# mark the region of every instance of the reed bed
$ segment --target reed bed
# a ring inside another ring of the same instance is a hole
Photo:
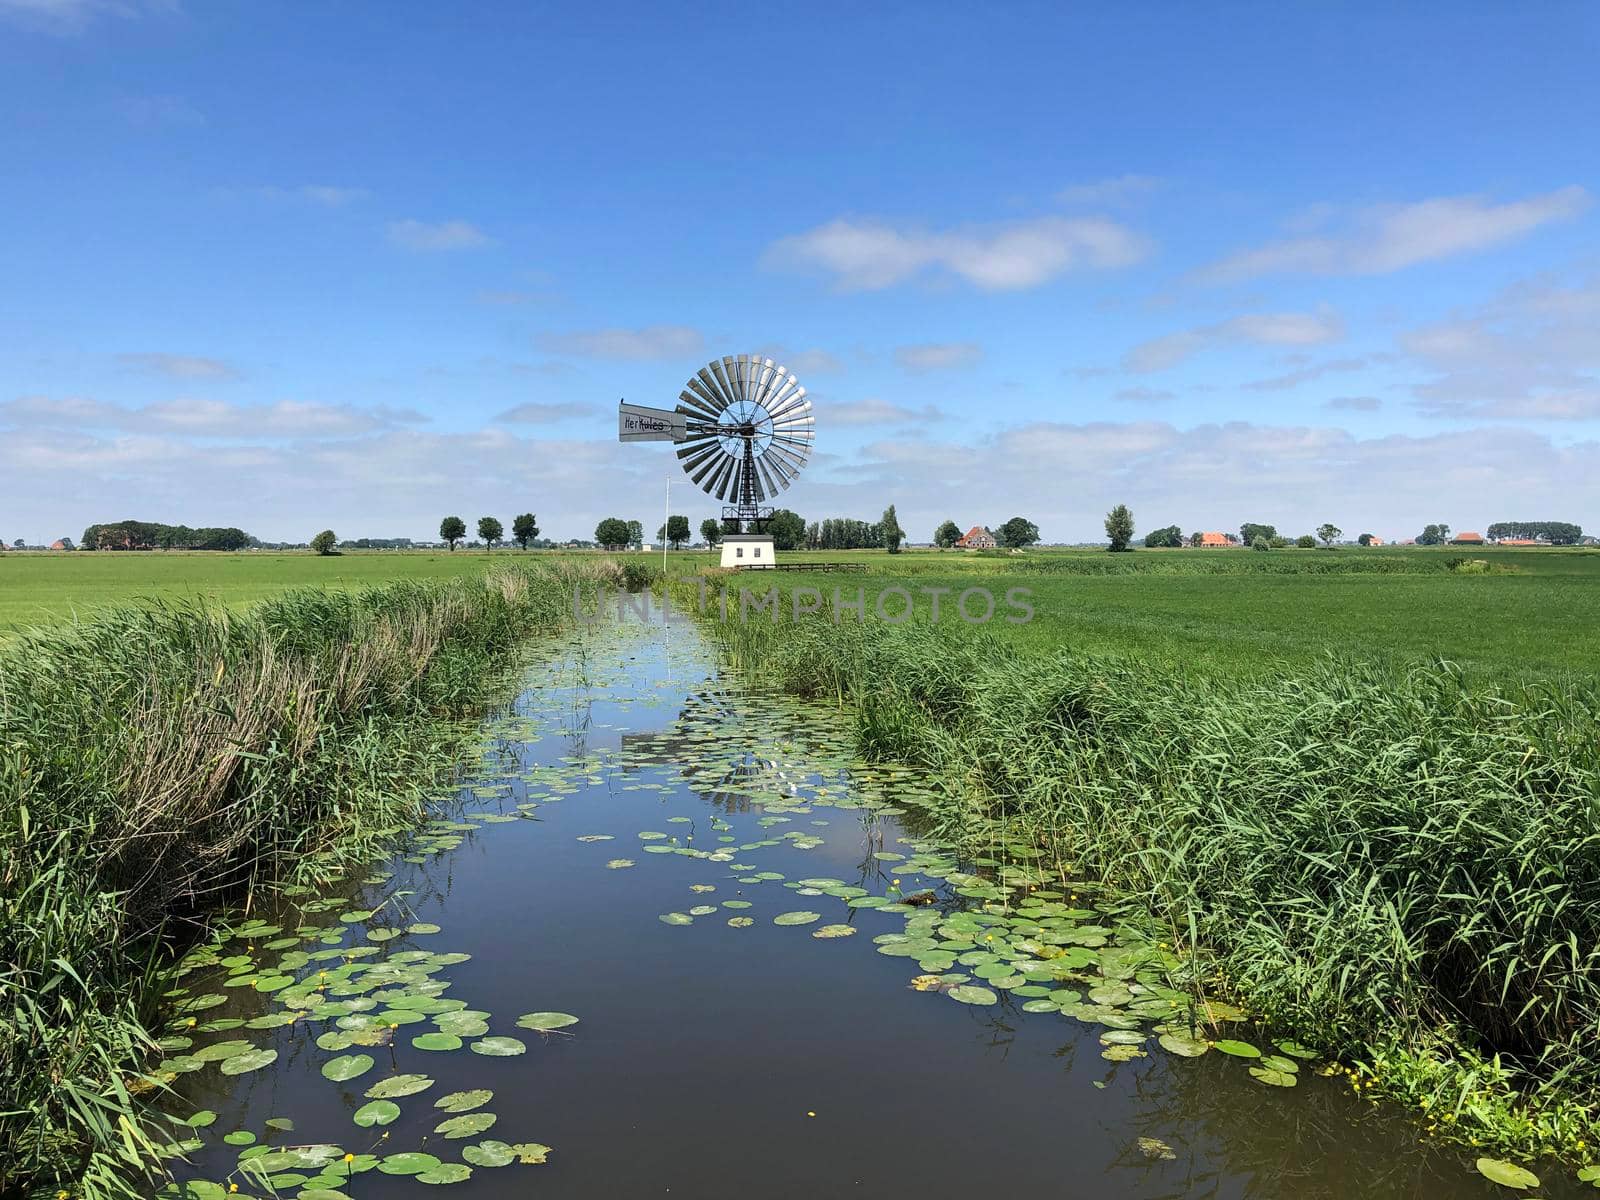
[[[354,592],[296,591],[242,614],[172,603],[111,611],[85,623],[23,634],[7,645],[0,660],[0,1194],[134,1195],[159,1166],[160,1136],[141,1121],[135,1081],[152,1050],[165,967],[222,901],[249,903],[251,890],[270,881],[326,875],[370,858],[380,843],[419,821],[451,767],[451,753],[468,731],[458,720],[485,703],[514,645],[569,618],[575,584],[623,582],[615,563],[592,560]]]
[[[1143,905],[1263,1018],[1379,1074],[1380,1084],[1483,1142],[1585,1157],[1600,1083],[1600,693],[1591,679],[1481,686],[1443,661],[1402,671],[1332,658],[1264,682],[1185,674],[1180,668],[1061,653],[1024,658],[992,636],[958,636],[929,626],[839,625],[812,619],[782,626],[728,624],[722,631],[736,660],[755,664],[788,690],[854,706],[865,753],[927,766],[944,787],[937,832],[973,849],[1025,839],[1043,848],[1064,879],[1088,879]]]

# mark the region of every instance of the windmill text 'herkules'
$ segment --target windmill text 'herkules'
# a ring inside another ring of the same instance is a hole
[[[795,376],[771,359],[755,355],[737,355],[714,360],[688,380],[673,411],[619,403],[619,441],[671,441],[678,444],[677,458],[692,482],[723,503],[723,566],[762,567],[774,565],[772,539],[766,528],[774,510],[768,502],[792,483],[810,457],[814,434],[813,406]]]

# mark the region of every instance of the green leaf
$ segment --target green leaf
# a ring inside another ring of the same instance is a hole
[[[493,1098],[494,1093],[487,1089],[476,1089],[449,1093],[435,1101],[434,1107],[452,1113],[462,1113],[478,1108]]]
[[[1540,1186],[1540,1178],[1525,1168],[1505,1161],[1481,1157],[1476,1160],[1475,1166],[1479,1173],[1496,1184],[1516,1190],[1524,1190]]]
[[[509,1165],[516,1160],[516,1155],[511,1146],[499,1141],[488,1140],[464,1147],[461,1152],[462,1158],[471,1165],[482,1167],[498,1167]]]
[[[1198,1057],[1206,1053],[1210,1048],[1204,1040],[1189,1037],[1183,1034],[1170,1032],[1160,1035],[1158,1041],[1161,1046],[1172,1054],[1189,1058]]]
[[[441,1185],[463,1182],[470,1178],[472,1172],[470,1167],[459,1163],[444,1163],[438,1167],[419,1173],[415,1177],[418,1182],[433,1185]]]
[[[274,1049],[260,1049],[243,1053],[227,1058],[220,1063],[219,1069],[222,1074],[232,1076],[247,1073],[269,1065],[277,1060],[278,1052]]]
[[[546,1162],[549,1154],[553,1151],[551,1147],[536,1143],[519,1143],[511,1145],[510,1150],[516,1155],[519,1162],[523,1164],[542,1164]]]
[[[388,1100],[374,1100],[360,1107],[353,1115],[354,1122],[359,1126],[366,1128],[388,1125],[398,1118],[401,1111],[398,1105]]]
[[[254,1144],[257,1140],[255,1134],[247,1130],[236,1130],[223,1135],[222,1141],[228,1145],[239,1146],[248,1146]]]
[[[393,1175],[414,1175],[441,1166],[441,1160],[430,1154],[419,1152],[404,1152],[386,1156],[379,1162],[377,1169],[383,1173]]]
[[[411,1040],[411,1044],[418,1049],[428,1051],[448,1051],[458,1049],[463,1045],[462,1039],[452,1034],[441,1032],[434,1032],[417,1036]]]
[[[820,913],[802,910],[781,913],[773,919],[773,924],[781,926],[797,926],[811,924],[820,919]]]
[[[426,1075],[418,1074],[400,1074],[386,1078],[368,1088],[364,1094],[369,1099],[384,1099],[399,1098],[420,1092],[432,1086],[435,1081]]]
[[[1229,1055],[1246,1058],[1260,1058],[1260,1052],[1255,1046],[1241,1041],[1229,1039],[1224,1039],[1213,1042],[1214,1049]]]
[[[375,1061],[369,1054],[338,1056],[322,1065],[321,1072],[324,1077],[336,1082],[343,1082],[358,1077],[373,1067]]]
[[[205,1128],[213,1124],[217,1118],[216,1112],[209,1110],[200,1110],[191,1115],[184,1123],[193,1128]]]
[[[1260,1082],[1271,1086],[1282,1087],[1295,1087],[1298,1082],[1298,1076],[1294,1073],[1280,1070],[1275,1068],[1260,1066],[1254,1066],[1249,1069],[1249,1074]]]
[[[515,1038],[503,1036],[480,1038],[480,1039],[471,1043],[470,1049],[475,1053],[488,1056],[513,1056],[523,1054],[527,1048],[524,1043]]]
[[[950,998],[964,1004],[977,1005],[991,1005],[998,1002],[998,997],[996,993],[988,988],[975,985],[960,985],[950,989],[947,993]]]
[[[857,931],[854,926],[847,924],[829,924],[812,931],[812,937],[819,939],[832,939],[853,936]]]
[[[449,1139],[458,1139],[472,1136],[486,1131],[496,1123],[497,1117],[495,1113],[474,1112],[448,1118],[436,1126],[434,1131]]]
[[[659,915],[659,921],[669,925],[682,926],[692,924],[694,919],[685,913],[677,912],[671,912]]]
[[[516,1023],[519,1027],[541,1031],[549,1031],[567,1027],[577,1023],[580,1019],[570,1014],[555,1012],[534,1012],[519,1017]]]

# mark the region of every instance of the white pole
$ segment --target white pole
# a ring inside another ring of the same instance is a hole
[[[664,587],[668,569],[667,551],[668,541],[667,527],[670,521],[670,493],[671,475],[665,478],[665,490],[666,494],[663,529],[662,533],[663,545],[663,573]]]

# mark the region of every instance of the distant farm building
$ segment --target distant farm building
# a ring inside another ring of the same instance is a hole
[[[1543,544],[1535,539],[1527,538],[1502,538],[1498,540],[1497,544],[1501,546],[1535,546]]]
[[[51,543],[49,548],[52,550],[67,550],[69,547],[64,540],[58,539]]]
[[[974,526],[963,536],[954,543],[955,548],[970,549],[996,549],[998,544],[994,536],[981,526]]]
[[[1381,546],[1385,545],[1384,540],[1375,535],[1370,537],[1367,543],[1369,547]]]
[[[1199,548],[1211,548],[1228,547],[1233,544],[1225,534],[1220,532],[1203,532],[1198,543]]]
[[[1466,545],[1481,545],[1485,543],[1483,535],[1477,532],[1468,531],[1458,534],[1451,540],[1451,544]]]

